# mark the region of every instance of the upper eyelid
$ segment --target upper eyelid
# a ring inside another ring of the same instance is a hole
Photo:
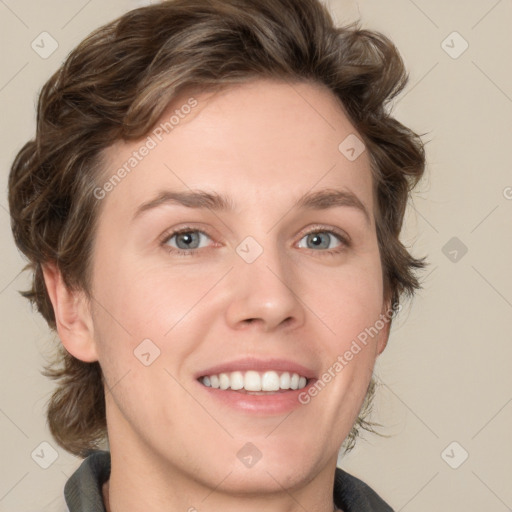
[[[189,226],[191,227],[186,227],[166,230],[163,234],[159,237],[161,242],[167,241],[175,236],[183,233],[194,232],[199,232],[207,236],[211,239],[212,237],[207,230],[202,229],[195,227]]]

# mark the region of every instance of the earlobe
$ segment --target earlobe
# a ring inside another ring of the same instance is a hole
[[[392,317],[390,316],[391,308],[391,303],[386,302],[383,309],[381,313],[381,320],[384,324],[380,330],[377,342],[377,355],[379,355],[383,352],[387,345],[389,337],[391,325]]]
[[[77,291],[69,290],[65,284],[61,273],[57,266],[52,262],[43,265],[43,273],[47,290],[54,310],[57,332],[62,343],[68,352],[76,358],[85,362],[93,362],[98,360],[93,328],[93,324],[89,306],[84,293]]]
[[[383,328],[379,334],[378,344],[377,349],[377,354],[380,355],[384,350],[386,348],[389,336],[390,328],[390,322],[387,322],[386,326]]]

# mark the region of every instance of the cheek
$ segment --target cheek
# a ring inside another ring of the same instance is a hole
[[[156,357],[155,366],[166,363],[171,366],[178,366],[192,352],[196,349],[196,345],[207,335],[209,323],[200,320],[208,314],[207,301],[202,300],[218,280],[217,273],[184,272],[183,268],[154,269],[147,265],[129,265],[126,260],[119,259],[115,267],[105,268],[98,275],[95,292],[94,325],[100,360],[108,381],[117,381],[130,369],[132,379],[137,378],[137,374],[141,369],[145,368],[137,358],[149,352],[149,359]]]
[[[381,318],[383,310],[383,291],[380,261],[376,253],[365,260],[361,259],[357,265],[348,266],[337,275],[332,275],[330,280],[324,279],[324,293],[316,293],[316,302],[320,310],[315,311],[325,326],[318,351],[322,351],[324,361],[322,383],[318,384],[319,402],[326,410],[333,411],[332,421],[336,423],[339,419],[338,413],[344,417],[355,420],[367,390],[368,384],[371,378],[377,354],[377,342],[384,333]],[[322,391],[324,382],[327,393]]]
[[[125,258],[117,261],[115,266],[103,269],[97,276],[96,297],[111,320],[134,337],[163,336],[184,317],[215,283],[215,276],[207,273],[189,272],[181,267],[169,268],[160,266],[156,268],[136,262],[132,262]]]
[[[348,266],[337,273],[333,273],[321,280],[322,287],[317,287],[311,300],[317,307],[316,313],[327,325],[331,331],[333,343],[341,349],[361,332],[375,324],[382,312],[383,304],[383,288],[380,261],[376,256],[368,259],[367,264]]]

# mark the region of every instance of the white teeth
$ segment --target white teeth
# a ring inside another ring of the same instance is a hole
[[[244,380],[244,389],[248,391],[261,391],[261,380],[260,376],[257,372],[253,371],[249,371],[245,373]]]
[[[287,372],[286,372],[282,374],[280,378],[280,385],[281,389],[290,389],[291,378],[289,373]]]
[[[285,390],[290,389],[295,390],[304,388],[307,384],[307,379],[295,373],[284,372],[281,374],[275,371],[268,371],[261,373],[254,371],[248,371],[244,372],[238,371],[227,373],[221,373],[218,375],[211,375],[203,377],[200,381],[206,386],[224,390],[228,389],[235,390],[245,389],[247,391],[277,391],[281,389]]]
[[[225,373],[220,373],[219,376],[220,389],[224,390],[230,387],[230,380],[229,376]]]
[[[268,371],[263,374],[262,380],[262,384],[261,386],[263,391],[275,391],[279,390],[280,386],[280,379],[278,374],[274,371]]]
[[[291,381],[290,385],[291,389],[296,390],[298,389],[299,383],[299,375],[295,373],[293,373],[291,377]]]
[[[239,390],[243,388],[244,386],[244,377],[241,371],[236,371],[231,373],[230,380],[230,386],[232,390]]]

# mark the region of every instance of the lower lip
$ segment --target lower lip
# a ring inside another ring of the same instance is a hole
[[[226,405],[244,412],[271,415],[277,415],[289,412],[303,405],[299,400],[299,396],[303,396],[308,393],[310,387],[313,386],[316,379],[311,379],[305,387],[299,390],[286,390],[269,393],[265,395],[254,395],[231,390],[221,390],[217,388],[208,387],[197,381],[199,386],[208,393],[214,400],[218,400]]]

